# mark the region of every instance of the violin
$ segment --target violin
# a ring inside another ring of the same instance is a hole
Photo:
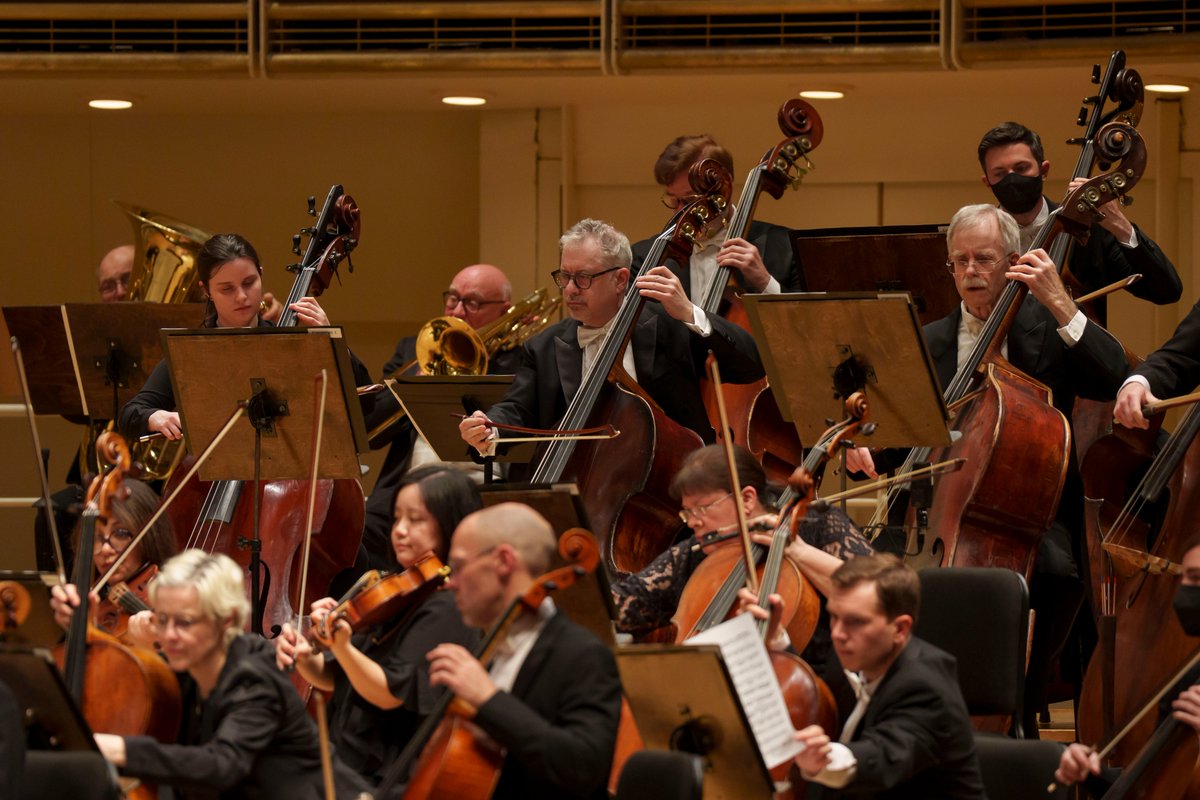
[[[148,601],[148,591],[151,580],[157,575],[159,567],[154,564],[148,564],[128,581],[116,582],[109,586],[105,597],[98,603],[93,611],[93,624],[103,631],[117,638],[125,644],[130,644],[127,635],[129,618],[139,612],[151,610]]]
[[[488,800],[499,778],[504,753],[494,742],[471,726],[468,718],[474,712],[447,691],[424,722],[390,770],[380,787],[379,796],[388,796],[393,786],[407,774],[411,775],[404,796],[405,800],[476,800]],[[536,579],[522,595],[515,599],[502,617],[487,634],[472,655],[484,664],[490,661],[512,625],[526,614],[536,613],[542,603],[552,592],[571,587],[586,574],[594,571],[600,560],[599,548],[590,536],[586,543],[574,528],[563,535],[572,537],[576,563],[556,569]]]
[[[795,427],[782,418],[767,378],[748,384],[723,384],[721,389],[729,418],[729,426],[722,426],[717,414],[714,384],[705,380],[702,391],[709,418],[720,440],[731,434],[734,442],[747,448],[761,462],[772,481],[783,482],[803,460],[803,449]],[[786,138],[770,149],[747,177],[734,212],[726,228],[726,239],[744,238],[748,231],[760,196],[764,192],[779,200],[788,187],[796,189],[811,166],[807,155],[822,142],[823,124],[815,108],[802,99],[793,98],[783,104],[778,111],[778,124]],[[732,268],[718,266],[698,305],[707,313],[717,314],[753,333]]]
[[[401,615],[407,616],[444,583],[451,571],[435,554],[427,554],[405,570],[393,573],[384,573],[377,570],[369,570],[352,586],[333,609],[314,624],[313,632],[318,641],[327,644],[332,638],[332,632],[337,622],[343,620],[356,632],[366,630]]]

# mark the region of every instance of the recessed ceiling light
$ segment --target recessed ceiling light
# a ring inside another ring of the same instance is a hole
[[[1168,83],[1158,83],[1156,84],[1148,84],[1144,87],[1146,91],[1168,94],[1180,94],[1190,92],[1190,87],[1184,84]]]
[[[844,92],[835,90],[805,90],[799,92],[799,96],[806,99],[824,99],[831,100],[842,99],[846,96]]]
[[[88,102],[89,107],[97,109],[108,110],[122,110],[132,108],[132,102],[127,100],[111,99],[93,99]]]
[[[458,106],[481,106],[487,104],[487,99],[480,96],[445,96],[440,99],[444,104]]]

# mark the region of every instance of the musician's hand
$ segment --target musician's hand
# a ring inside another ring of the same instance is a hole
[[[50,590],[50,604],[56,624],[64,629],[68,629],[75,608],[81,603],[77,588],[72,584],[53,585]]]
[[[181,438],[182,432],[180,417],[177,412],[160,409],[151,414],[148,420],[147,425],[149,431],[160,433],[168,440],[177,440]]]
[[[664,266],[659,266],[651,269],[636,281],[636,285],[642,297],[659,301],[671,317],[682,322],[690,323],[694,321],[693,305],[683,288],[677,276]]]
[[[131,615],[127,624],[126,637],[133,646],[148,649],[157,650],[161,649],[159,641],[159,629],[152,610],[144,610]]]
[[[739,237],[725,240],[717,254],[717,263],[721,266],[735,269],[741,272],[745,286],[753,293],[762,292],[770,282],[771,276],[765,266],[757,247],[744,239]]]
[[[1139,381],[1134,380],[1124,385],[1118,393],[1113,413],[1115,419],[1124,426],[1131,429],[1138,428],[1145,429],[1149,428],[1149,422],[1143,414],[1141,409],[1147,404],[1158,401],[1151,391]]]
[[[829,737],[819,725],[810,725],[794,734],[794,739],[804,745],[804,750],[796,756],[795,763],[804,775],[811,778],[821,772],[829,763],[831,750]]]
[[[1016,263],[1007,269],[1006,278],[1019,281],[1027,285],[1031,294],[1044,306],[1051,311],[1060,326],[1066,325],[1074,316],[1078,309],[1062,282],[1055,265],[1046,252],[1039,248],[1030,251],[1021,256]]]
[[[1089,773],[1098,775],[1100,771],[1100,761],[1096,752],[1091,748],[1078,743],[1071,743],[1063,752],[1060,758],[1060,764],[1054,775],[1056,782],[1062,785],[1071,785],[1081,782],[1086,779]]]
[[[466,443],[480,451],[484,450],[488,441],[494,437],[495,431],[489,418],[481,411],[476,411],[470,416],[464,418],[459,424],[460,435]]]
[[[119,767],[125,766],[126,760],[126,749],[124,737],[112,734],[97,733],[93,734],[98,748],[104,757],[111,763]]]
[[[1178,720],[1190,726],[1200,733],[1200,685],[1193,685],[1181,693],[1179,697],[1172,702],[1173,716]]]
[[[316,299],[310,296],[304,296],[288,307],[296,313],[296,322],[301,325],[308,326],[326,326],[330,324],[328,317]]]
[[[434,686],[445,686],[455,696],[477,709],[489,700],[496,693],[497,689],[482,664],[460,645],[449,643],[442,643],[426,654],[430,663],[429,676],[430,684]]]
[[[308,660],[314,655],[312,647],[307,638],[299,632],[289,623],[285,623],[275,640],[276,648],[276,665],[281,670],[287,670],[294,664]]]
[[[262,319],[273,323],[277,323],[283,311],[283,305],[271,292],[265,292],[262,297],[262,311],[259,313]]]
[[[1122,203],[1115,196],[1113,199],[1100,205],[1097,209],[1105,216],[1099,221],[1100,226],[1111,233],[1118,242],[1124,244],[1128,243],[1133,233],[1133,226],[1124,213]],[[1078,177],[1071,180],[1068,187],[1069,191],[1073,191],[1081,185],[1087,182],[1088,178]]]
[[[846,451],[846,469],[848,473],[863,473],[872,479],[877,479],[879,475],[875,467],[874,460],[870,450],[864,447],[855,447]]]
[[[757,597],[746,588],[741,588],[738,593],[738,605],[737,614],[748,613],[758,620],[768,620],[767,635],[765,641],[769,650],[780,652],[785,651],[790,644],[790,640],[781,625],[783,606],[783,600],[780,594],[772,594],[768,596],[769,611],[760,605]]]

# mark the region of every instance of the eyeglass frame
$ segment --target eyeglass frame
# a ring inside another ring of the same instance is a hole
[[[473,298],[465,298],[450,290],[447,290],[442,293],[444,309],[450,310],[461,303],[466,311],[473,313],[477,312],[484,306],[509,302],[505,300],[481,300]],[[454,298],[454,302],[450,303],[450,298]]]
[[[991,261],[991,266],[984,268],[982,266],[983,261],[974,257],[963,257],[959,259],[949,258],[945,263],[950,275],[958,273],[958,266],[960,261],[966,262],[961,271],[964,272],[974,264],[977,274],[982,275],[987,275],[993,273],[1000,265],[1004,258],[983,259],[986,261]]]
[[[465,571],[466,567],[495,551],[500,545],[494,545],[478,551],[455,563],[454,560],[448,559],[446,564],[450,569],[450,575],[452,576],[460,574]]]
[[[730,492],[719,499],[710,503],[688,508],[682,508],[678,513],[679,517],[685,524],[689,523],[692,518],[698,518],[703,517],[718,505],[728,499],[734,497],[733,492]]]
[[[109,536],[105,536],[97,531],[94,534],[94,549],[98,550],[107,544],[114,552],[119,554],[124,552],[132,544],[134,537],[133,532],[121,527],[114,527]],[[117,537],[122,534],[127,540],[124,545],[118,548],[114,542]]]
[[[594,273],[581,272],[577,273],[566,273],[561,268],[551,272],[551,277],[557,287],[561,290],[565,290],[568,284],[573,281],[579,290],[585,291],[591,287],[595,278],[625,268],[617,266]]]
[[[664,191],[660,196],[660,203],[670,210],[676,211],[680,208],[702,199],[706,195],[693,193],[681,196],[673,195],[668,191]]]

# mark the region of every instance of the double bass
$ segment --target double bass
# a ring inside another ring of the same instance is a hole
[[[193,476],[168,511],[180,549],[198,548],[231,556],[250,573],[251,600],[257,613],[250,623],[254,632],[274,634],[300,610],[325,594],[335,574],[353,565],[361,535],[365,513],[362,489],[356,479],[319,479],[315,499],[312,557],[309,563],[306,597],[297,596],[302,579],[299,555],[306,529],[308,480],[273,480],[246,487],[241,481],[205,481]],[[359,242],[361,225],[359,207],[340,185],[332,186],[318,215],[311,197],[309,213],[317,217],[300,263],[290,268],[296,275],[278,325],[286,328],[295,324],[295,313],[289,306],[305,296],[319,296],[337,274],[337,268]],[[185,464],[163,491],[168,496],[188,470]],[[262,571],[250,569],[257,559]],[[295,252],[300,250],[297,236]]]
[[[727,430],[717,417],[714,384],[706,382],[703,387],[706,407],[719,439],[731,434],[734,442],[747,448],[762,463],[770,479],[783,483],[803,459],[803,449],[794,426],[784,421],[767,382],[765,378],[750,384],[723,384],[721,388],[729,418]],[[803,99],[793,98],[783,104],[778,111],[778,124],[786,138],[770,149],[748,175],[726,230],[726,239],[743,238],[748,233],[760,196],[764,192],[779,200],[787,188],[796,189],[811,166],[807,156],[823,140],[823,125],[817,111]],[[718,266],[698,305],[709,314],[717,314],[747,330],[752,330],[730,267]]]
[[[530,481],[536,485],[573,481],[578,484],[582,502],[600,545],[607,570],[622,572],[637,572],[668,546],[677,526],[676,509],[669,495],[668,484],[686,453],[702,445],[699,435],[667,417],[645,390],[626,373],[621,361],[645,302],[636,290],[627,291],[599,353],[559,423],[558,431],[583,429],[598,421],[610,424],[620,432],[619,438],[589,441],[555,438],[537,455]],[[729,176],[708,159],[692,167],[691,181],[700,198],[677,213],[655,241],[633,281],[672,255],[686,259],[694,243],[724,226],[728,214]]]
[[[1050,402],[1049,388],[1016,370],[1000,352],[1029,288],[1019,280],[1008,281],[968,357],[943,394],[947,405],[955,414],[955,426],[962,436],[939,454],[938,459],[965,457],[965,468],[941,480],[924,521],[914,509],[908,510],[906,559],[914,566],[977,565],[1010,568],[1030,579],[1041,536],[1054,520],[1071,453],[1069,423]],[[1128,192],[1140,179],[1145,167],[1146,147],[1136,129],[1124,122],[1111,122],[1100,129],[1093,141],[1099,160],[1112,168],[1073,190],[1040,229],[1030,248],[1046,247],[1054,237],[1064,233],[1085,241],[1101,205]],[[919,448],[910,452],[903,471],[929,457],[929,449]]]

